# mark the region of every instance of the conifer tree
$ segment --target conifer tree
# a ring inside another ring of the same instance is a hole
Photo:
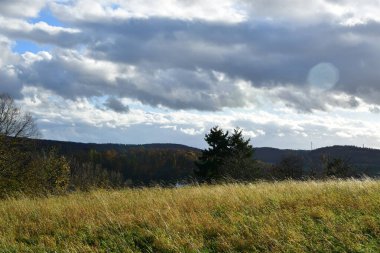
[[[242,130],[238,128],[234,130],[231,136],[228,131],[224,131],[217,126],[211,128],[209,133],[205,135],[205,140],[210,147],[204,150],[196,163],[197,169],[195,172],[196,176],[202,181],[210,182],[214,180],[218,180],[230,178],[237,179],[247,179],[252,176],[253,152],[254,152],[253,147],[249,144],[251,139],[245,139],[243,136]]]

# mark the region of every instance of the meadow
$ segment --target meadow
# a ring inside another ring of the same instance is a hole
[[[364,180],[350,180],[261,182],[249,184],[232,184],[204,186],[188,186],[180,188],[151,188],[112,190],[101,190],[40,198],[11,198],[0,201],[0,252],[378,252],[380,248],[380,181],[368,179]]]

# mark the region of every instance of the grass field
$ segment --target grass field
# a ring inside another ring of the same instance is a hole
[[[245,185],[237,184],[214,186],[198,186],[173,189],[154,188],[113,191],[102,190],[85,193],[77,193],[65,196],[36,199],[11,199],[0,201],[0,252],[380,252],[380,182],[372,180],[356,181],[347,181],[258,183]]]

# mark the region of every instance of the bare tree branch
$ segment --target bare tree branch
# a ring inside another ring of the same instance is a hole
[[[5,94],[0,94],[0,135],[12,137],[24,137],[28,138],[33,137],[38,137],[39,133],[36,125],[33,118],[29,113],[22,112],[20,108],[16,106],[15,102],[9,95]]]

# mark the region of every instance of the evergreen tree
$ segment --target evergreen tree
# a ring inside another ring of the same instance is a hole
[[[233,133],[229,138],[229,143],[231,156],[237,157],[241,159],[252,158],[254,151],[253,147],[248,143],[250,143],[250,139],[244,139],[242,132],[242,130],[238,128],[236,128]]]
[[[241,129],[235,128],[233,132],[229,138],[229,155],[225,158],[224,162],[221,167],[221,170],[224,177],[237,180],[251,180],[257,177],[257,173],[253,159],[254,149],[250,144],[250,139],[244,139],[243,134]]]
[[[201,155],[196,163],[198,170],[195,171],[196,176],[201,180],[205,180],[209,182],[214,179],[218,179],[221,175],[220,169],[224,162],[226,158],[230,154],[229,143],[229,131],[224,132],[222,129],[216,126],[210,129],[210,133],[205,135],[205,140],[210,147],[207,149],[203,150]]]
[[[203,181],[210,182],[214,180],[227,179],[225,178],[240,179],[251,179],[252,175],[253,161],[252,157],[254,152],[253,148],[249,143],[251,139],[244,139],[241,129],[236,128],[230,136],[228,131],[224,131],[215,125],[205,137],[205,141],[209,144],[209,148],[203,150],[201,155],[196,163],[197,167],[195,173],[198,178]]]

